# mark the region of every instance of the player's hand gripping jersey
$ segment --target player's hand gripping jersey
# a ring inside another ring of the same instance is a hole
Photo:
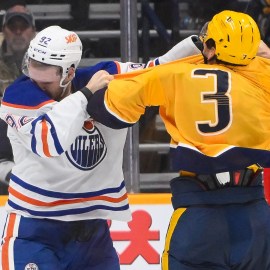
[[[167,130],[171,136],[171,151],[175,170],[183,170],[200,174],[211,174],[242,169],[255,163],[269,167],[270,163],[270,134],[270,61],[263,58],[257,57],[247,66],[237,66],[205,65],[201,56],[196,56],[132,74],[120,75],[110,82],[107,90],[100,90],[92,98],[87,110],[92,117],[110,127],[119,128],[129,126],[136,122],[144,112],[147,106],[160,106],[160,113],[164,121]]]

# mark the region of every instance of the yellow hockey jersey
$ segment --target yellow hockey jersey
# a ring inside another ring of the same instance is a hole
[[[203,63],[202,56],[198,55],[153,68],[124,75],[117,75],[114,80],[110,82],[108,88],[94,95],[88,106],[88,111],[99,121],[113,128],[121,128],[137,122],[147,106],[160,106],[160,114],[171,137],[171,150],[175,170],[185,170],[198,173],[216,173],[231,170],[242,169],[252,164],[257,163],[263,166],[270,166],[270,160],[270,99],[270,60],[257,57],[247,66],[208,65]]]

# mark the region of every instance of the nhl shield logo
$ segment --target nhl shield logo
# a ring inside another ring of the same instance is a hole
[[[88,126],[85,125],[84,128],[85,134],[81,135],[76,138],[74,143],[73,143],[68,151],[66,151],[66,155],[70,162],[76,167],[82,170],[90,170],[97,166],[104,158],[107,152],[107,148],[102,135],[96,126],[92,125]]]
[[[39,267],[34,263],[29,263],[25,266],[24,270],[39,270]]]

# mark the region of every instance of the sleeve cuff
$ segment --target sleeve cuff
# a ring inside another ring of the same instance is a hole
[[[84,94],[87,100],[90,101],[91,97],[92,99],[93,94],[87,87],[83,87],[83,88],[78,91],[80,91]]]

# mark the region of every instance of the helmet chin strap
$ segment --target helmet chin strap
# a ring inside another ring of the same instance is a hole
[[[71,81],[70,81],[65,84],[63,84],[63,80],[61,80],[60,83],[60,87],[63,87],[62,92],[60,97],[62,98],[65,94],[68,86],[69,85]]]
[[[64,81],[67,76],[63,77],[62,76],[60,83],[59,82],[60,87],[63,87],[62,92],[60,97],[62,98],[65,94],[68,86],[71,82],[72,80],[69,81],[65,84],[63,84]],[[75,73],[74,72],[74,76],[73,79],[75,77]]]

